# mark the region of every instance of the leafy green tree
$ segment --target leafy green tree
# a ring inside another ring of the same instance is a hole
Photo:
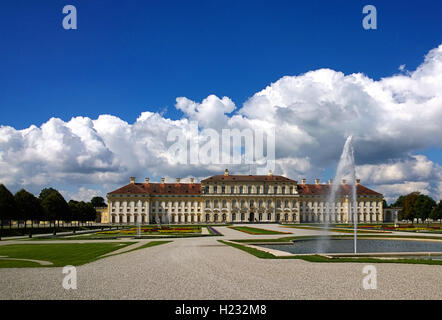
[[[42,200],[48,196],[49,195],[53,193],[60,193],[57,190],[51,187],[50,188],[46,188],[42,189],[39,195],[39,199]]]
[[[407,195],[403,198],[403,203],[402,207],[401,214],[402,219],[414,221],[414,220],[417,216],[416,206],[416,202],[420,193],[418,192],[414,192]]]
[[[10,221],[10,227],[11,225],[11,220],[18,215],[17,210],[17,208],[14,197],[10,191],[2,184],[0,184],[0,217],[1,221],[0,236],[0,241],[3,231],[4,223],[5,219]]]
[[[432,210],[436,205],[436,202],[432,198],[428,196],[423,194],[419,194],[414,205],[416,213],[416,217],[422,220],[422,222],[429,218],[430,214]]]
[[[71,213],[70,211],[70,207],[61,194],[57,191],[58,192],[52,192],[46,196],[44,198],[41,202],[42,207],[44,211],[45,215],[48,220],[53,222],[54,228],[54,235],[55,233],[55,221],[65,220],[68,216],[69,218]]]
[[[70,200],[69,203],[69,207],[71,208],[73,220],[76,220],[83,223],[87,221],[92,221],[96,219],[96,211],[94,207],[91,203],[87,203],[83,201],[79,202],[78,201]]]
[[[103,197],[96,197],[98,196],[91,198],[91,204],[95,207],[106,207],[107,205]]]
[[[385,199],[383,199],[383,207],[384,209],[389,207],[388,206],[388,205]]]
[[[81,221],[82,213],[81,214],[81,209],[79,205],[80,202],[74,200],[70,200],[68,204],[70,208],[71,212],[72,220],[75,221]]]
[[[404,196],[400,196],[396,202],[391,207],[401,207],[400,218],[402,219],[414,221],[414,219],[420,219],[424,221],[429,217],[432,210],[436,203],[432,198],[419,192],[413,192]]]
[[[25,220],[25,231],[26,229],[26,221],[31,219],[31,230],[30,237],[32,237],[33,223],[36,220],[40,220],[43,216],[43,210],[40,203],[40,200],[30,193],[23,189],[22,189],[16,193],[14,197],[17,207],[19,214],[20,219]]]
[[[400,195],[402,196],[399,196],[395,203],[392,204],[391,207],[403,207],[404,205],[404,201],[406,196]]]
[[[442,220],[442,200],[440,200],[438,204],[432,210],[430,214],[430,217],[433,221]]]

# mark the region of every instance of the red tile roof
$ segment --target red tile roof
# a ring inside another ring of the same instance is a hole
[[[132,183],[127,185],[109,193],[110,194],[141,194],[164,195],[168,194],[175,195],[183,195],[187,194],[192,195],[197,195],[201,194],[201,184],[197,183],[189,184],[191,183],[179,183],[181,184],[174,183],[148,183],[150,184],[143,183],[138,183],[132,184]]]
[[[327,184],[302,184],[298,185],[298,194],[305,195],[324,195],[329,193],[331,185]],[[356,187],[356,191],[358,195],[376,195],[381,196],[383,195],[362,185],[358,184]],[[340,194],[349,195],[351,192],[351,185],[345,184],[347,185],[341,185],[337,193]]]
[[[227,175],[229,176],[221,175],[216,175],[203,180],[201,181],[204,182],[219,182],[223,181],[232,182],[297,182],[294,180],[290,179],[283,176],[274,175],[268,176],[270,175]]]
[[[133,184],[131,183],[116,190],[109,193],[110,194],[139,194],[162,195],[202,195],[200,182],[191,184],[187,183],[179,183],[181,184],[173,183],[148,183],[150,184],[142,183],[137,183]],[[300,195],[327,195],[330,191],[330,185],[326,184],[298,184],[298,191]],[[357,195],[370,195],[381,196],[383,195],[364,186],[359,184],[357,187]],[[351,185],[341,185],[340,189],[337,194],[349,195],[351,191]],[[246,180],[249,181],[263,181],[261,180]],[[253,176],[256,177],[269,177],[267,176]],[[294,181],[286,178],[288,180],[281,180],[284,181]],[[245,181],[243,180],[229,180],[232,181]],[[250,177],[248,176],[239,176],[242,177]],[[207,179],[202,181],[209,180]]]

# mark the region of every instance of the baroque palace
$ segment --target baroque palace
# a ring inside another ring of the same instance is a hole
[[[131,224],[138,223],[215,223],[232,222],[236,223],[247,222],[287,222],[291,223],[316,222],[351,223],[353,219],[350,207],[350,198],[351,186],[344,180],[340,182],[339,195],[329,210],[327,204],[327,199],[332,181],[322,185],[317,178],[314,184],[307,184],[305,178],[300,185],[294,180],[282,176],[274,175],[270,171],[268,175],[230,175],[227,169],[223,175],[216,175],[203,180],[197,184],[192,177],[189,183],[182,183],[178,177],[175,183],[166,183],[163,177],[161,183],[151,183],[147,177],[143,183],[137,183],[132,176],[128,185],[107,194],[108,209],[103,212],[101,222],[106,223]],[[375,223],[383,221],[383,210],[382,205],[383,195],[365,187],[356,180],[358,221]]]

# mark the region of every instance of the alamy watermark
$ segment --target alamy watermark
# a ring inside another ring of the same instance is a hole
[[[362,25],[365,30],[371,30],[369,29],[376,30],[377,28],[377,10],[375,6],[373,5],[367,5],[363,7],[362,13],[367,15],[363,18],[362,23]]]
[[[270,170],[274,170],[275,164],[275,128],[259,129],[254,129],[246,128],[241,130],[228,128],[217,130],[210,128],[206,128],[200,131],[197,122],[191,122],[188,132],[181,129],[174,129],[170,130],[167,137],[167,141],[172,143],[169,147],[167,153],[168,162],[172,164],[211,165],[254,165],[263,169]]]
[[[69,30],[71,29],[76,30],[77,28],[77,10],[75,6],[71,5],[65,5],[62,10],[63,14],[68,14],[63,18],[62,23],[62,25],[65,30]]]
[[[375,266],[371,265],[367,265],[363,267],[362,273],[367,275],[363,278],[362,284],[364,289],[366,290],[370,290],[377,289],[377,270]]]
[[[71,289],[76,290],[77,288],[77,272],[76,267],[70,265],[64,267],[62,273],[67,275],[63,278],[62,284],[63,288],[67,290]]]

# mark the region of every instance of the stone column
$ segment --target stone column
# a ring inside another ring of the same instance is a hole
[[[149,201],[145,201],[145,205],[144,203],[145,209],[145,220],[146,218],[145,222],[149,224],[150,222],[150,214]]]

